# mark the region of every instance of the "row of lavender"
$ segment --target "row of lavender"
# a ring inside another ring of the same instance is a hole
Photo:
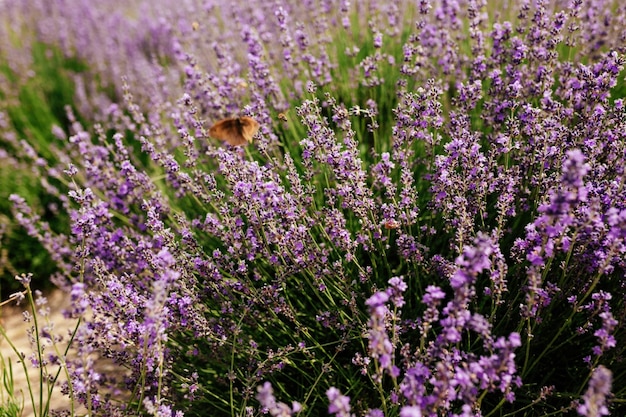
[[[624,412],[626,193],[624,182],[626,115],[622,99],[626,9],[617,2],[537,1],[519,3],[470,1],[368,2],[326,1],[284,2],[142,2],[30,1],[2,5],[11,24],[4,28],[2,51],[13,73],[31,76],[29,46],[40,41],[86,63],[86,70],[71,75],[77,92],[65,126],[54,127],[53,166],[6,128],[5,141],[18,155],[4,155],[36,171],[70,219],[71,233],[56,233],[19,196],[12,196],[15,219],[42,242],[60,268],[54,282],[72,294],[73,315],[84,319],[73,340],[79,359],[66,363],[72,376],[68,392],[96,415],[174,414],[271,415],[466,416],[562,414],[573,410],[588,416]],[[206,137],[211,123],[231,115],[248,115],[262,124],[252,147],[229,148]],[[112,359],[121,372],[103,374],[95,357]]]

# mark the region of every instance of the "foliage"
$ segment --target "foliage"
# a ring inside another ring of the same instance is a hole
[[[98,415],[218,415],[461,416],[590,415],[624,414],[624,392],[626,208],[623,81],[625,8],[616,4],[551,1],[527,2],[501,9],[498,2],[289,2],[207,3],[204,7],[168,0],[110,9],[67,0],[51,3],[52,13],[32,2],[34,52],[43,41],[71,63],[87,63],[58,94],[72,93],[72,105],[59,114],[57,104],[48,107],[60,125],[48,147],[14,123],[6,129],[28,142],[6,141],[17,167],[32,168],[55,185],[46,188],[69,221],[56,227],[19,193],[11,194],[13,218],[48,251],[58,270],[53,281],[71,295],[70,317],[82,318],[74,336],[77,357],[66,362],[73,398]],[[211,124],[225,116],[252,116],[261,126],[252,146],[236,149],[207,137]],[[112,361],[121,373],[102,373],[93,356]],[[14,5],[6,13],[27,20],[26,10]],[[29,100],[17,93],[19,110],[27,114]],[[28,122],[50,132],[52,121]],[[93,43],[103,32],[109,35],[97,49]]]

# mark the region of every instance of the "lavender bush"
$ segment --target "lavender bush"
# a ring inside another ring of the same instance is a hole
[[[624,351],[626,229],[624,67],[626,8],[617,2],[525,1],[516,6],[494,1],[344,2],[170,2],[98,5],[76,0],[37,2],[1,5],[14,26],[5,27],[2,51],[17,79],[32,66],[29,49],[11,39],[19,32],[25,45],[45,44],[50,51],[83,64],[65,74],[76,94],[53,124],[46,146],[35,147],[5,127],[6,159],[35,173],[69,219],[67,232],[53,226],[19,194],[11,195],[13,218],[47,249],[59,270],[52,278],[73,300],[68,316],[82,318],[72,343],[79,354],[66,360],[70,382],[62,388],[93,415],[274,415],[403,416],[622,415],[626,410]],[[222,117],[251,116],[262,125],[253,145],[235,149],[207,137],[208,128]],[[103,372],[103,359],[111,360],[120,372]],[[6,85],[7,97],[19,99]]]

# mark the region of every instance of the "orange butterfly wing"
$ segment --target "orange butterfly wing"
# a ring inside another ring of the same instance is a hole
[[[238,118],[230,118],[222,120],[214,124],[209,130],[209,136],[226,142],[233,146],[241,146],[252,142],[252,139],[259,129],[259,123],[247,116],[245,116]]]
[[[252,143],[253,137],[258,131],[260,126],[258,122],[252,118],[245,116],[239,117],[239,120],[241,129],[241,133],[244,138],[248,143]]]

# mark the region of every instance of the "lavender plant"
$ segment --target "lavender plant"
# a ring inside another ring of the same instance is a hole
[[[15,218],[48,249],[59,270],[54,283],[67,290],[74,303],[69,315],[83,318],[74,340],[79,355],[68,363],[73,397],[95,415],[220,415],[324,415],[403,416],[620,415],[624,410],[624,355],[626,201],[623,166],[626,155],[623,71],[626,9],[616,2],[523,1],[515,7],[504,2],[324,2],[171,3],[165,0],[157,8],[145,3],[124,13],[79,4],[99,25],[72,25],[80,15],[65,12],[66,2],[47,5],[58,13],[35,24],[37,35],[90,65],[75,81],[95,94],[78,94],[65,126],[54,130],[63,147],[38,165],[68,190],[56,194],[70,219],[71,233],[57,233],[20,196],[12,195]],[[235,149],[207,138],[212,122],[233,114],[252,117],[262,125],[251,147]],[[103,48],[92,48],[88,41],[104,30],[119,29]],[[95,357],[111,359],[121,372],[104,374]],[[46,24],[65,29],[55,36]],[[31,2],[40,17],[46,8]]]
[[[4,353],[0,355],[3,379],[2,402],[0,406],[0,414],[7,417],[24,415],[43,416],[50,415],[52,404],[57,404],[55,392],[61,390],[60,375],[65,377],[64,386],[72,393],[72,383],[67,372],[65,359],[71,346],[71,340],[77,325],[64,336],[63,330],[57,329],[51,319],[51,309],[47,299],[39,290],[34,292],[31,288],[32,274],[24,274],[16,277],[25,290],[12,294],[11,299],[2,303],[2,313],[6,314],[6,304],[17,301],[18,305],[24,302],[28,306],[21,311],[23,320],[28,325],[17,329],[7,329],[4,321],[0,327],[0,334],[4,346],[8,346],[6,358]],[[20,333],[19,330],[23,330],[31,350],[26,352],[10,338],[9,332],[14,336]],[[77,401],[70,400],[64,414],[76,415]],[[17,373],[21,375],[22,384],[16,384],[14,377]],[[17,360],[19,370],[13,370],[12,360]],[[30,372],[29,369],[35,369],[36,373]]]

